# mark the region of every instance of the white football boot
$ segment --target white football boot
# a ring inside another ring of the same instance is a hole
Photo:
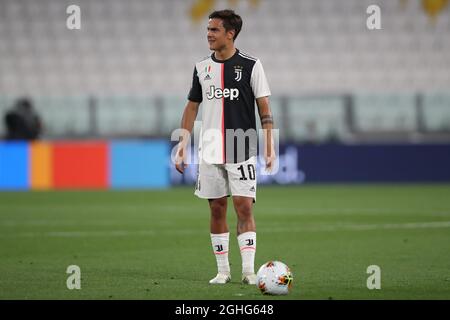
[[[210,284],[225,284],[231,281],[231,277],[230,274],[228,274],[218,273],[217,276],[209,281]]]
[[[242,278],[242,282],[243,284],[256,285],[257,279],[257,278],[256,274],[252,274],[244,275],[243,273]]]

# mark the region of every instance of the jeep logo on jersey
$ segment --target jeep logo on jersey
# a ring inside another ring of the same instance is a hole
[[[220,89],[222,88],[217,88],[213,85],[212,84],[208,93],[207,91],[207,98],[210,100],[214,98],[219,99],[224,98],[228,98],[231,100],[238,98],[239,94],[239,90],[236,88],[228,89],[230,88]]]

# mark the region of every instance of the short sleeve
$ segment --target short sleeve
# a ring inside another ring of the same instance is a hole
[[[271,94],[267,79],[262,65],[259,59],[254,64],[251,76],[251,85],[255,98],[258,98],[266,96],[270,96]]]
[[[201,103],[202,101],[202,89],[199,80],[196,67],[195,66],[193,74],[193,78],[191,87],[190,91],[188,95],[188,100],[195,102]]]

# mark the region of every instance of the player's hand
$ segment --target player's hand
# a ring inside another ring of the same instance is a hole
[[[187,167],[186,160],[186,153],[184,148],[179,148],[176,154],[175,161],[175,167],[178,172],[182,174],[184,173],[184,169]]]
[[[275,148],[273,140],[271,138],[268,142],[266,138],[266,140],[264,146],[264,160],[266,163],[266,172],[272,172],[272,171],[275,166],[275,162],[277,158],[277,156],[275,153]]]
[[[264,159],[266,162],[266,171],[268,172],[272,172],[272,171],[275,166],[275,162],[277,158],[274,151],[272,149],[272,152],[270,156],[266,155],[265,154]]]

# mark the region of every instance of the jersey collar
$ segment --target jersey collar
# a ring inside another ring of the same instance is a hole
[[[236,47],[236,50],[234,54],[229,58],[225,60],[219,60],[215,58],[215,53],[214,51],[211,55],[211,59],[215,62],[220,63],[224,63],[232,59],[239,54],[239,51]]]

